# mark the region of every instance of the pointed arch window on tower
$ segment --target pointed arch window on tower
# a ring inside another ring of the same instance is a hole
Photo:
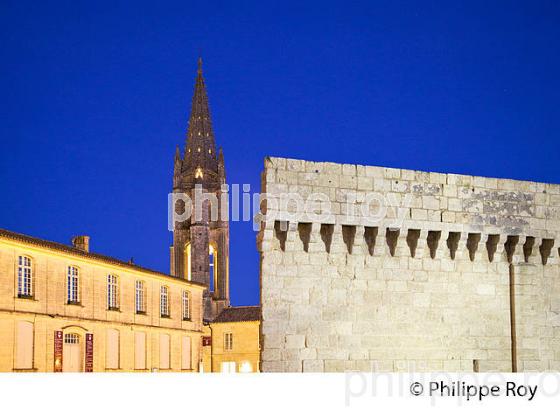
[[[203,172],[201,168],[199,166],[196,170],[195,174],[195,178],[203,178]]]
[[[211,244],[209,247],[209,281],[210,279],[209,288],[210,292],[214,292],[215,290],[217,279],[217,263],[218,257],[217,259],[218,254],[217,247]]]
[[[185,247],[185,273],[186,279],[190,281],[191,279],[191,245],[189,242]]]

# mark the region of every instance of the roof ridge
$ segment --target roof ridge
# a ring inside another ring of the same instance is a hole
[[[213,321],[214,323],[237,322],[260,321],[262,309],[260,305],[253,305],[251,306],[231,306],[222,310]]]
[[[3,237],[17,241],[28,243],[38,246],[53,249],[62,252],[66,252],[107,263],[138,270],[148,273],[163,276],[198,285],[205,285],[193,281],[189,281],[185,279],[170,275],[166,273],[142,266],[130,263],[112,256],[102,254],[93,252],[87,252],[69,245],[16,232],[0,228],[0,238]]]

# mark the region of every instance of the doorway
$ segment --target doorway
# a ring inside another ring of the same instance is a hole
[[[63,372],[83,372],[83,361],[81,345],[80,340],[80,336],[75,333],[64,334],[63,357]]]

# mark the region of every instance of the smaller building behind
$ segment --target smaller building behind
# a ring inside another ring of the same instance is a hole
[[[261,310],[260,306],[243,306],[225,308],[209,325],[211,334],[211,344],[204,353],[206,362],[210,361],[209,365],[212,372],[259,372],[260,352],[260,324]]]

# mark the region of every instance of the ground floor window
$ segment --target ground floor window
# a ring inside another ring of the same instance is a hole
[[[182,341],[182,369],[192,369],[192,363],[191,342],[191,338],[188,336],[183,336]]]
[[[146,370],[146,334],[142,332],[135,332],[135,370]]]
[[[253,368],[250,362],[248,361],[243,361],[240,366],[240,370],[238,370],[242,373],[249,373],[253,372]]]
[[[159,364],[160,369],[170,369],[170,336],[167,334],[161,334],[160,337],[160,366]]]
[[[222,362],[221,365],[221,372],[224,373],[235,373],[236,371],[236,363],[234,362]]]
[[[106,369],[118,369],[119,367],[120,352],[119,339],[119,331],[115,329],[108,329],[107,332],[106,360]]]
[[[17,323],[16,338],[16,352],[15,369],[32,369],[33,367],[34,334],[34,330],[33,323],[25,321],[21,321]]]

